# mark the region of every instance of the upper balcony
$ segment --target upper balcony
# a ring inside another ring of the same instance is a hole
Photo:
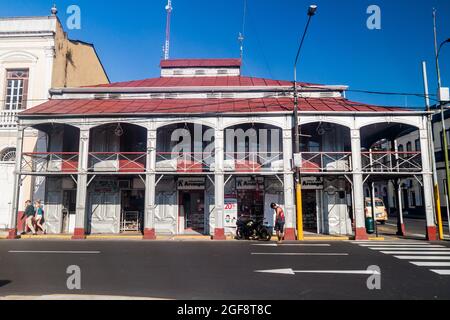
[[[421,152],[402,152],[380,151],[374,151],[370,152],[362,152],[361,156],[362,158],[362,172],[381,173],[418,173],[422,172],[422,156]]]
[[[17,126],[17,114],[20,112],[17,110],[1,110],[0,113],[0,130],[5,129],[15,129]]]

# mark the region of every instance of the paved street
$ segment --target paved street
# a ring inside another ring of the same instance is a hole
[[[450,243],[431,243],[422,241],[328,242],[287,243],[278,247],[275,243],[243,242],[196,242],[92,241],[0,241],[0,296],[61,294],[126,296],[171,299],[397,299],[450,299]],[[68,291],[66,284],[67,278],[66,269],[73,264],[81,268],[81,290]],[[381,290],[368,290],[366,281],[371,275],[365,270],[372,265],[379,266],[381,273]]]
[[[410,218],[406,216],[404,217],[404,221],[406,233],[406,238],[413,239],[424,240],[425,238],[426,223],[425,219]],[[397,217],[390,217],[386,224],[384,225],[377,224],[378,230],[380,236],[390,237],[391,236],[395,236],[397,231]],[[448,228],[448,224],[446,220],[443,223],[444,233],[447,237],[449,235]]]

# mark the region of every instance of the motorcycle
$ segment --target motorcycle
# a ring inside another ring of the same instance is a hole
[[[240,218],[242,219],[237,220],[237,224],[236,239],[241,240],[257,240],[270,241],[272,237],[267,228],[264,226],[263,221],[258,221],[251,219],[244,219]]]

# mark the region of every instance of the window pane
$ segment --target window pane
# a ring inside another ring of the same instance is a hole
[[[7,70],[6,88],[5,103],[5,109],[10,110],[22,109],[26,104],[26,98],[27,94],[28,82],[29,71],[25,69],[18,69],[16,70]]]

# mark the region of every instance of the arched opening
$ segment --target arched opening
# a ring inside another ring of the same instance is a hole
[[[28,128],[24,139],[21,163],[21,171],[26,177],[24,181],[25,190],[31,190],[30,194],[25,195],[26,199],[40,200],[44,210],[44,215],[46,232],[50,234],[72,233],[75,227],[76,189],[76,175],[78,171],[79,159],[79,140],[80,132],[77,127],[61,123],[42,123]]]
[[[144,226],[145,196],[145,185],[143,175],[146,171],[147,149],[147,129],[141,126],[119,122],[106,124],[91,129],[90,134],[88,170],[91,178],[88,188],[87,212],[88,212],[87,232],[94,234],[142,233]]]
[[[168,125],[161,127],[157,130],[157,148],[156,171],[161,172],[194,173],[210,172],[214,170],[214,162],[215,158],[214,153],[215,148],[214,129],[204,125],[191,123],[179,123]]]
[[[16,148],[14,147],[10,147],[3,149],[0,153],[0,162],[15,162],[16,158]]]
[[[377,123],[361,128],[362,162],[362,169],[365,174],[365,186],[370,190],[375,190],[365,200],[365,209],[366,217],[373,217],[378,224],[376,231],[382,235],[406,235],[413,238],[425,238],[426,222],[426,215],[423,196],[424,192],[432,194],[432,190],[424,191],[422,176],[422,159],[419,130],[415,126],[399,123]]]
[[[64,124],[52,123],[46,123],[33,126],[30,130],[36,130],[39,132],[35,135],[30,135],[34,139],[24,139],[24,143],[22,155],[22,171],[36,173],[40,172],[44,173],[48,172],[57,173],[76,173],[78,169],[79,137],[81,131],[76,127]]]
[[[262,222],[272,229],[274,225],[274,211],[269,206],[273,202],[284,206],[284,192],[282,180],[283,173],[291,170],[290,166],[285,168],[283,149],[283,130],[276,126],[258,122],[254,123],[245,123],[224,128],[225,147],[223,169],[229,175],[224,188],[226,206],[231,209],[227,211],[225,222],[226,231],[235,226],[237,219],[251,219]]]
[[[324,122],[317,122],[300,126],[300,150],[302,154],[302,166],[301,171],[305,173],[324,172],[346,172],[351,171],[351,163],[350,159],[351,152],[350,129],[344,126],[336,124]]]
[[[339,124],[324,122],[314,122],[300,125],[300,142],[301,162],[300,169],[302,181],[302,194],[303,222],[305,231],[315,233],[322,233],[336,235],[351,235],[353,218],[352,186],[345,174],[352,172],[350,128]]]
[[[215,167],[215,146],[214,129],[202,124],[187,122],[180,122],[160,127],[157,131],[156,168],[160,181],[156,188],[156,201],[158,214],[155,223],[155,227],[160,233],[181,234],[209,234],[213,231],[212,222],[213,224],[214,191],[213,178],[207,178],[207,174],[211,174]]]
[[[282,136],[282,130],[278,127],[266,124],[254,123],[249,123],[225,128],[225,155],[224,170],[227,171],[247,173],[270,172],[280,172],[284,170]]]

